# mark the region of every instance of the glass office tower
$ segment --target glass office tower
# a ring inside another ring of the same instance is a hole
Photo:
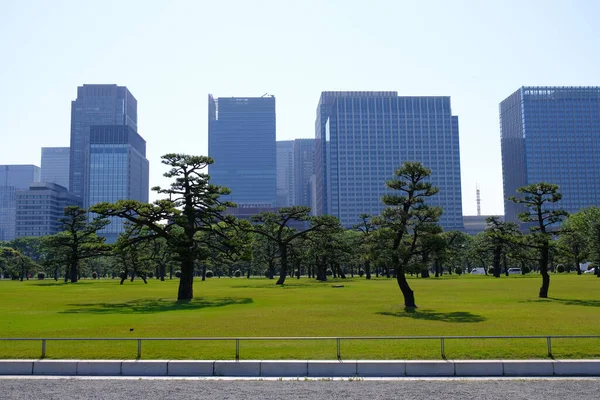
[[[84,208],[90,205],[88,197],[88,184],[87,180],[89,175],[87,168],[89,164],[89,156],[87,152],[89,148],[90,125],[117,125],[128,126],[137,132],[137,101],[126,87],[118,86],[113,84],[90,85],[86,84],[77,88],[77,99],[72,101],[71,110],[70,164],[69,179],[69,190],[72,194],[82,197]]]
[[[109,202],[113,203],[119,200],[136,200],[142,202],[148,202],[149,192],[149,164],[146,158],[146,141],[134,130],[128,126],[117,125],[109,126],[90,126],[89,171],[89,204],[93,205],[100,202]],[[112,218],[110,225],[97,233],[102,236],[106,237],[108,243],[114,243],[118,236],[123,230],[123,221],[118,218]]]
[[[30,184],[40,181],[40,168],[33,165],[0,165],[0,241],[9,241],[15,239],[17,195],[17,191],[28,189]]]
[[[16,212],[16,224],[15,237],[43,236],[55,234],[61,231],[62,225],[60,221],[64,216],[64,208],[70,206],[76,206],[81,207],[81,202],[80,198],[69,193],[66,187],[51,182],[37,182],[31,184],[27,190],[17,191]]]
[[[69,187],[69,171],[70,149],[69,147],[42,147],[41,152],[41,182],[51,182],[67,188]]]
[[[500,120],[505,218],[507,222],[519,222],[517,214],[525,210],[522,206],[509,201],[508,197],[517,195],[517,189],[522,186],[540,182],[557,184],[563,196],[561,201],[554,205],[570,212],[576,212],[584,207],[600,205],[600,113],[600,87],[522,87],[500,103]]]
[[[450,97],[399,97],[396,92],[323,92],[317,109],[316,126],[316,147],[315,162],[317,215],[327,214],[337,216],[345,227],[358,223],[360,214],[378,215],[384,208],[380,198],[389,191],[385,185],[385,181],[393,177],[393,172],[406,161],[418,161],[432,170],[431,182],[441,190],[427,202],[442,207],[444,211],[439,223],[447,230],[462,229],[462,210],[458,118],[452,115]]]
[[[233,192],[226,199],[237,203],[239,207],[275,207],[277,202],[276,162],[276,128],[275,97],[267,95],[256,98],[221,98],[215,99],[209,94],[208,110],[209,114],[209,156],[215,160],[209,168],[211,183],[229,188]]]
[[[294,192],[295,198],[294,205],[311,206],[311,179],[315,173],[315,139],[296,139],[294,142],[294,183],[295,187]]]
[[[277,180],[277,207],[288,207],[294,205],[294,141],[290,140],[284,141],[276,141],[276,158]]]

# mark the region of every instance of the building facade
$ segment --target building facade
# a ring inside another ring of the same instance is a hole
[[[497,217],[500,221],[504,221],[504,216],[500,215],[501,216],[485,215],[474,215],[470,216],[463,216],[463,220],[464,228],[463,232],[470,235],[474,236],[484,231],[487,227],[486,218],[493,217]]]
[[[16,222],[15,237],[43,236],[55,234],[61,231],[61,224],[60,219],[64,217],[64,208],[70,206],[77,206],[81,207],[81,199],[69,193],[66,187],[50,182],[40,182],[36,183],[32,183],[27,190],[16,191]]]
[[[70,147],[42,147],[41,152],[41,182],[51,182],[67,188],[69,187],[69,173]]]
[[[432,171],[430,181],[441,191],[428,200],[428,204],[442,207],[443,213],[439,223],[447,230],[459,229],[463,227],[458,121],[458,117],[452,115],[450,97],[399,97],[396,92],[323,92],[317,109],[315,162],[317,215],[327,214],[337,216],[345,227],[349,227],[359,222],[359,215],[363,213],[378,215],[384,208],[380,198],[391,191],[384,184],[405,161],[419,161]]]
[[[90,126],[89,159],[89,206],[102,202],[109,202],[113,203],[119,200],[135,200],[148,203],[149,194],[149,164],[146,158],[146,142],[132,127],[120,125]],[[123,230],[123,221],[116,217],[111,219],[111,224],[97,233],[106,238],[108,243],[114,243],[118,236]]]
[[[315,139],[296,139],[294,142],[294,193],[295,197],[294,204],[302,206],[312,206],[311,201],[312,196],[311,189],[311,178],[315,173]]]
[[[15,238],[16,220],[17,192],[20,190],[25,190],[34,182],[40,182],[40,168],[33,165],[0,165],[0,241],[9,241]]]
[[[137,101],[127,88],[113,84],[90,85],[86,84],[77,88],[77,99],[72,101],[71,108],[70,166],[69,171],[69,190],[72,194],[82,197],[85,209],[89,206],[88,194],[89,160],[89,151],[90,126],[95,125],[118,125],[127,126],[137,132]]]
[[[294,190],[295,186],[294,181],[294,141],[290,140],[285,141],[276,141],[276,160],[277,182],[277,207],[288,207],[294,205]]]
[[[546,182],[559,185],[559,191],[562,195],[562,200],[554,206],[572,213],[586,207],[600,205],[600,110],[600,87],[522,87],[500,103],[500,122],[505,216],[507,222],[519,222],[518,214],[524,210],[523,206],[508,201],[508,197],[517,195],[517,189],[522,186],[540,182]]]
[[[209,155],[215,162],[208,167],[212,183],[229,188],[231,192],[226,199],[237,203],[239,207],[255,207],[264,208],[275,207],[277,202],[276,154],[276,128],[275,97],[271,96],[248,98],[214,98],[210,94],[208,103]]]

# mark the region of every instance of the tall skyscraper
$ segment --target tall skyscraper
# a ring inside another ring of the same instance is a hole
[[[70,147],[42,147],[41,152],[41,182],[52,182],[67,188],[69,187],[69,171]]]
[[[296,139],[294,142],[294,193],[295,197],[294,204],[304,206],[311,206],[311,178],[315,173],[315,139]]]
[[[262,97],[246,98],[219,98],[215,100],[212,95],[208,96],[209,138],[209,155],[215,162],[209,168],[212,183],[227,187],[233,192],[226,198],[237,203],[239,207],[275,207],[277,197],[276,172],[276,128],[275,97],[266,95]]]
[[[276,141],[276,159],[277,181],[277,207],[288,207],[294,205],[294,140],[289,140],[285,141]]]
[[[137,200],[141,202],[148,202],[149,192],[149,164],[146,158],[146,142],[132,127],[120,125],[90,126],[89,173],[89,206],[102,202],[109,202],[113,203],[119,200]],[[110,225],[98,232],[102,236],[106,237],[108,243],[114,243],[119,235],[123,230],[123,221],[119,218],[112,218]]]
[[[71,110],[70,166],[69,177],[69,190],[72,194],[82,197],[84,207],[88,208],[89,202],[87,198],[88,186],[88,174],[89,156],[87,152],[89,148],[90,125],[119,125],[128,126],[137,132],[137,101],[127,88],[113,84],[90,85],[86,84],[77,88],[77,99],[72,101]]]
[[[64,209],[68,206],[81,206],[81,199],[69,193],[66,187],[51,182],[37,182],[31,184],[27,190],[21,190],[16,192],[16,222],[15,237],[43,236],[50,235],[57,233],[61,230],[61,226],[60,219],[64,217]]]
[[[317,215],[327,214],[337,216],[347,228],[358,222],[360,213],[377,215],[384,209],[380,198],[391,191],[385,186],[385,181],[393,177],[393,173],[404,161],[418,161],[432,170],[430,181],[441,190],[427,202],[442,207],[444,211],[439,223],[447,230],[462,229],[462,215],[458,117],[452,115],[449,97],[398,97],[397,92],[323,92],[317,109],[316,126],[316,149],[315,162]]]
[[[600,87],[522,87],[500,103],[501,142],[504,195],[505,220],[509,222],[518,222],[518,213],[524,211],[523,206],[507,200],[511,196],[517,195],[516,190],[521,186],[541,182],[556,183],[563,198],[556,206],[573,213],[586,206],[598,206],[600,202],[600,114]]]
[[[0,165],[0,241],[9,241],[15,239],[17,191],[27,189],[31,183],[40,181],[40,168],[33,165]]]

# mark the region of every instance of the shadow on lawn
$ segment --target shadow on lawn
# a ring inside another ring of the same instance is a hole
[[[231,288],[237,288],[260,289],[289,289],[309,287],[309,286],[316,287],[316,285],[314,285],[303,283],[290,282],[289,284],[279,285],[275,284],[276,280],[272,280],[265,284],[265,283],[257,285],[232,285]]]
[[[44,281],[34,283],[31,285],[44,287],[46,286],[50,287],[51,286],[78,286],[83,285],[90,284],[90,282],[84,282],[80,281],[74,284],[69,282],[65,282],[61,280],[57,281],[48,281],[44,282]]]
[[[557,298],[551,297],[546,298],[548,299],[542,299],[528,300],[524,302],[548,303],[557,302],[561,303],[565,305],[572,305],[592,307],[600,307],[600,300],[591,300],[569,299]]]
[[[181,303],[168,299],[141,299],[120,303],[89,303],[69,304],[72,308],[59,312],[66,314],[75,313],[108,314],[150,313],[184,310],[194,310],[211,307],[220,307],[230,305],[249,304],[254,301],[250,298],[240,298],[226,297],[213,299],[203,298],[198,298],[186,303]]]
[[[455,323],[476,323],[485,321],[487,319],[482,316],[468,312],[450,312],[448,313],[436,312],[432,310],[402,310],[404,311],[392,312],[379,312],[378,314],[382,315],[415,319],[437,321]]]

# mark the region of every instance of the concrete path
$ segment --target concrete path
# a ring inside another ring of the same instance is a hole
[[[112,399],[116,400],[129,399],[224,399],[344,399],[443,399],[447,400],[460,399],[513,399],[546,400],[550,399],[577,400],[599,399],[600,378],[565,378],[491,379],[476,378],[464,379],[453,378],[435,379],[410,378],[387,380],[316,380],[241,380],[208,378],[119,378],[115,379],[103,378],[41,378],[29,377],[0,377],[0,397],[5,400],[17,400]]]

